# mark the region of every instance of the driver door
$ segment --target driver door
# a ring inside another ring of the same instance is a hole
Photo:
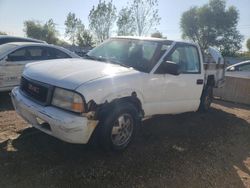
[[[201,67],[201,59],[198,48],[195,45],[178,43],[176,45],[170,52],[167,56],[164,61],[171,61],[178,64],[181,72],[179,75],[164,74],[164,66],[162,66],[164,62],[159,66],[155,73],[157,74],[160,73],[164,80],[162,85],[162,89],[161,108],[157,109],[159,114],[170,114],[181,113],[191,111],[196,111],[198,108],[200,103],[200,99],[203,87],[204,80]]]

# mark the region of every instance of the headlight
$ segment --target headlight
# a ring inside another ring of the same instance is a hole
[[[80,94],[79,94],[75,92],[59,88],[55,88],[52,100],[52,105],[59,107],[63,109],[69,110],[74,112],[81,113],[85,111],[84,107],[84,103],[83,99]]]

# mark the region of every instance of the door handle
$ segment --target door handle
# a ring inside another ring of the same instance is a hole
[[[199,85],[203,85],[203,79],[197,79],[196,84]]]

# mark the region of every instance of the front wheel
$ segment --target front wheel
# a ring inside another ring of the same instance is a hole
[[[122,150],[126,148],[132,140],[134,136],[138,126],[139,122],[139,118],[137,109],[132,104],[128,103],[119,103],[113,106],[113,108],[107,117],[103,119],[100,123],[100,135],[99,140],[102,147],[106,150]]]
[[[201,99],[200,102],[199,110],[197,111],[205,112],[209,110],[212,102],[213,100],[213,87],[211,86],[206,86],[202,93]]]

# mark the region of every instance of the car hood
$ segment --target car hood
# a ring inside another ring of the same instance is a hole
[[[122,66],[103,62],[96,61],[83,59],[59,59],[55,60],[50,60],[41,62],[31,63],[26,66],[23,75],[31,79],[52,85],[64,88],[73,90],[85,83],[91,81],[105,77],[109,76],[112,77],[116,76],[117,74],[126,73],[130,72],[135,70],[131,68],[127,68]]]

